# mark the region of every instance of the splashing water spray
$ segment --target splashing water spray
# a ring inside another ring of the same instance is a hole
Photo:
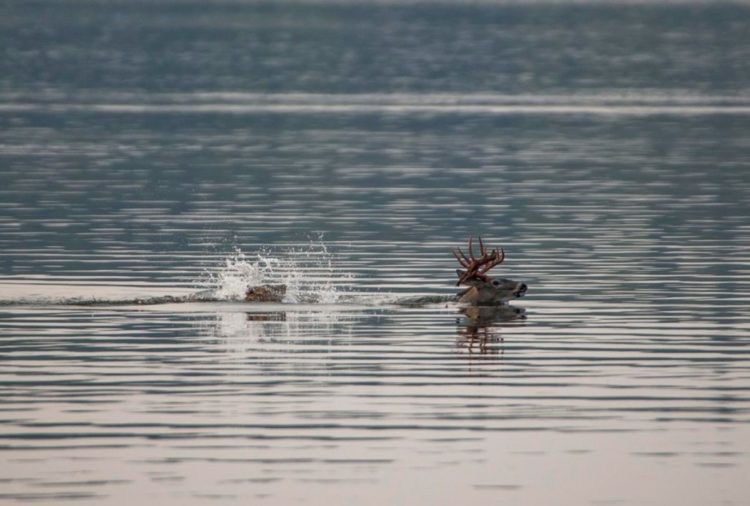
[[[200,284],[210,290],[212,297],[222,300],[243,301],[247,287],[276,284],[284,284],[287,288],[283,302],[294,303],[314,303],[333,304],[339,302],[345,293],[342,285],[351,281],[351,275],[338,273],[333,265],[333,256],[323,242],[319,239],[318,243],[311,241],[307,248],[297,249],[292,248],[278,253],[263,249],[250,257],[238,248],[226,259],[221,267],[216,270],[207,272],[206,280]]]

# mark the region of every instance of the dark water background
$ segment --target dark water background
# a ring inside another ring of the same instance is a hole
[[[747,504],[750,500],[750,252],[750,8],[731,3],[560,3],[136,1],[1,1],[0,7],[0,502],[123,504],[261,503],[290,504]],[[450,295],[455,275],[450,249],[477,232],[506,251],[507,261],[495,271],[530,285],[528,296],[514,303],[527,317],[503,314],[489,323],[452,305],[396,306],[400,297]],[[248,282],[288,282],[292,294],[287,304],[247,306],[235,300]],[[217,301],[145,305],[136,302],[158,295],[182,295],[212,289]]]

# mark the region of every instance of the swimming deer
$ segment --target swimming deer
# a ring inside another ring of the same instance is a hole
[[[455,286],[467,285],[468,287],[458,293],[459,302],[477,306],[505,305],[511,299],[523,297],[528,289],[526,284],[512,280],[501,278],[493,278],[487,275],[492,268],[503,262],[505,255],[503,249],[494,249],[488,253],[480,236],[479,238],[480,258],[475,258],[473,248],[473,240],[470,236],[468,243],[468,257],[459,247],[452,251],[454,256],[465,270],[457,269],[458,279]]]
[[[492,268],[503,262],[505,257],[504,250],[494,249],[488,252],[479,236],[480,259],[475,257],[473,249],[473,240],[470,236],[468,243],[468,257],[459,247],[452,251],[460,265],[466,270],[456,269],[458,279],[455,286],[468,286],[457,294],[458,302],[465,303],[475,306],[497,306],[504,305],[511,299],[523,297],[527,290],[527,284],[503,278],[493,278],[487,275]],[[248,302],[282,302],[286,292],[286,285],[267,285],[251,286],[246,289],[244,300]],[[431,302],[420,297],[419,302]]]

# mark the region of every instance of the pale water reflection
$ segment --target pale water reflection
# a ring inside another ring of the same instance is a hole
[[[14,504],[343,504],[694,505],[750,503],[750,203],[750,10],[726,3],[536,2],[187,2],[47,2],[7,2],[0,17],[0,325],[0,502]],[[508,254],[497,274],[528,284],[526,296],[499,310],[466,309],[450,302],[457,266],[449,251],[479,233]],[[284,304],[247,305],[239,301],[248,283],[285,283],[289,288]]]
[[[494,319],[492,327],[474,326],[477,316],[444,307],[393,309],[306,308],[241,311],[236,303],[210,309],[159,306],[129,309],[16,307],[2,316],[6,362],[3,368],[4,455],[8,464],[3,497],[23,500],[95,499],[119,504],[121,494],[172,503],[214,498],[240,502],[249,500],[350,502],[469,500],[475,502],[520,499],[528,503],[555,502],[565,492],[564,503],[611,501],[654,504],[665,501],[710,502],[718,496],[743,498],[741,482],[748,465],[747,326],[727,320],[664,314],[657,319],[642,306],[533,304],[529,299],[528,318]]]

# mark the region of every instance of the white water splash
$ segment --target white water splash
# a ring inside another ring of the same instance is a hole
[[[287,288],[283,302],[292,303],[310,303],[333,304],[338,303],[346,292],[345,286],[351,283],[352,275],[337,270],[334,266],[334,256],[321,241],[310,243],[306,248],[279,250],[263,250],[251,255],[246,254],[238,248],[224,260],[224,264],[216,270],[207,273],[207,280],[202,284],[212,292],[212,296],[224,300],[242,300],[248,287],[271,284],[284,284]]]

